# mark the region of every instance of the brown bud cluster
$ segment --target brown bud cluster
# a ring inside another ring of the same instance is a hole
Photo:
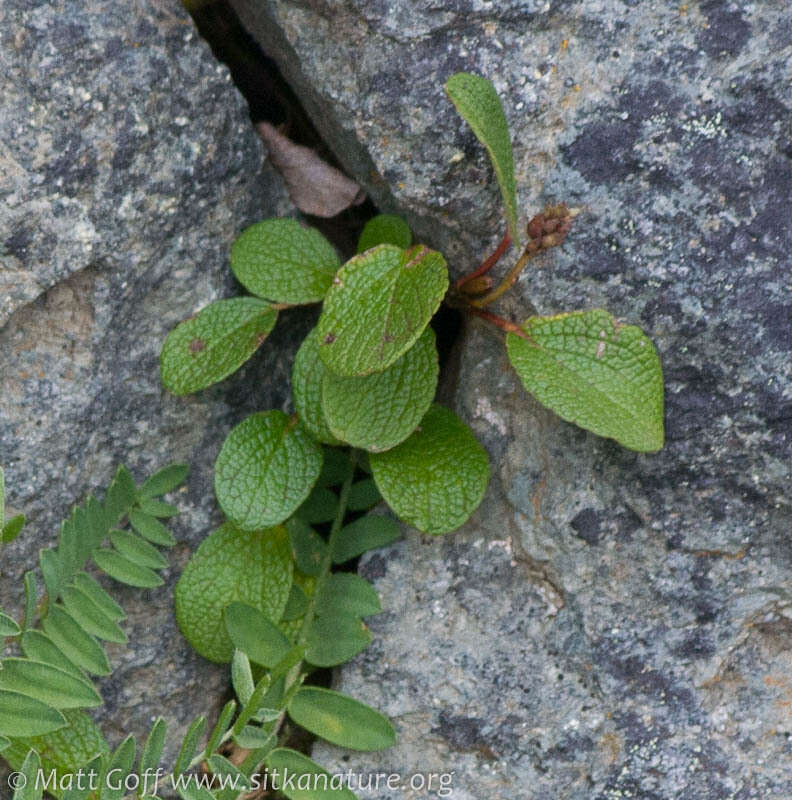
[[[544,210],[530,220],[527,227],[527,232],[530,239],[526,247],[526,253],[535,253],[541,250],[557,246],[563,242],[571,227],[575,216],[579,213],[578,209],[570,209],[564,204],[546,206]]]
[[[459,288],[462,293],[471,296],[480,295],[490,290],[493,285],[492,277],[488,275],[484,275],[472,279],[460,285]]]

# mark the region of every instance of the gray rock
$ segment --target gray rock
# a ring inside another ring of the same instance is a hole
[[[22,572],[35,565],[38,550],[55,542],[58,522],[91,490],[106,486],[117,463],[127,462],[138,480],[169,461],[184,460],[193,467],[188,488],[175,497],[185,513],[174,522],[177,538],[166,586],[153,592],[111,587],[128,611],[130,646],[110,649],[115,675],[101,684],[106,705],[99,715],[112,742],[129,732],[142,736],[158,713],[173,721],[167,749],[172,757],[186,722],[200,712],[213,714],[228,686],[227,670],[199,659],[180,635],[173,618],[172,587],[193,549],[219,520],[212,487],[212,466],[223,437],[248,411],[284,404],[294,325],[305,327],[303,317],[284,322],[242,375],[191,398],[174,398],[161,389],[158,366],[159,348],[171,327],[210,301],[235,292],[227,265],[230,242],[244,226],[265,216],[292,211],[279,178],[262,165],[263,151],[225,68],[217,64],[178,2],[120,6],[99,0],[71,0],[63,8],[22,0],[9,0],[0,11],[4,81],[0,93],[0,172],[4,175],[0,205],[2,328],[0,332],[0,462],[5,467],[10,507],[28,514],[29,524],[18,541],[3,552],[3,608],[19,608]]]
[[[586,2],[504,2],[300,4],[233,0],[243,20],[293,81],[337,154],[385,209],[404,211],[423,240],[446,251],[455,276],[474,265],[502,233],[498,189],[482,149],[444,96],[442,84],[456,70],[478,71],[495,81],[512,126],[521,203],[527,217],[547,202],[564,201],[584,209],[564,247],[539,257],[498,311],[511,318],[601,306],[644,329],[657,344],[666,375],[667,445],[655,457],[633,454],[560,421],[525,395],[505,358],[500,336],[474,325],[466,331],[458,364],[456,406],[484,440],[493,461],[494,486],[470,527],[444,541],[414,538],[369,562],[388,612],[374,622],[375,646],[340,675],[340,686],[396,716],[405,742],[393,751],[364,758],[319,748],[330,769],[456,770],[453,798],[736,798],[790,796],[789,694],[790,516],[792,307],[786,279],[792,235],[787,208],[792,191],[792,30],[783,4]],[[419,794],[384,790],[369,796],[400,798]]]

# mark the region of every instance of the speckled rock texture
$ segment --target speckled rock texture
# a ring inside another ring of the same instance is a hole
[[[441,542],[415,537],[365,563],[382,594],[386,613],[372,623],[376,644],[338,678],[341,687],[395,715],[403,740],[397,749],[365,758],[322,747],[316,755],[332,769],[456,771],[452,798],[712,800],[792,797],[792,548],[789,486],[792,461],[792,308],[789,279],[792,245],[792,30],[786,2],[464,2],[432,4],[362,0],[340,4],[233,1],[245,23],[279,61],[339,156],[385,209],[405,212],[424,241],[445,250],[457,276],[493,247],[503,230],[497,186],[483,151],[444,95],[442,84],[456,70],[478,71],[495,81],[512,127],[521,203],[526,218],[548,202],[564,201],[584,209],[562,249],[541,255],[497,311],[518,321],[530,314],[602,307],[643,328],[657,345],[665,371],[667,444],[658,456],[633,454],[561,422],[526,396],[506,360],[500,335],[477,324],[466,327],[458,358],[454,404],[482,437],[493,460],[493,487],[471,525]],[[379,800],[421,797],[420,792],[405,789],[368,793]]]
[[[212,300],[235,292],[227,264],[231,240],[247,223],[291,209],[279,178],[263,167],[263,150],[247,118],[246,106],[176,0],[125,6],[99,0],[73,0],[57,4],[11,0],[0,7],[1,71],[5,78],[0,89],[0,296],[0,376],[0,452],[12,510],[26,512],[30,523],[19,540],[3,552],[2,606],[19,608],[22,573],[37,562],[38,549],[53,544],[61,518],[90,490],[106,486],[117,463],[126,462],[139,480],[164,463],[182,459],[193,466],[188,489],[175,497],[185,513],[174,523],[179,544],[172,551],[166,586],[153,592],[113,587],[131,617],[125,626],[133,646],[109,648],[116,675],[101,684],[106,705],[99,715],[112,742],[128,732],[143,734],[160,712],[177,723],[168,739],[169,752],[179,745],[178,726],[223,700],[228,671],[197,658],[178,632],[173,617],[171,588],[190,554],[218,520],[212,487],[212,466],[224,434],[249,411],[283,404],[292,337],[281,329],[245,372],[258,388],[254,397],[239,377],[189,399],[165,395],[159,381],[158,352],[165,335],[178,322]]]

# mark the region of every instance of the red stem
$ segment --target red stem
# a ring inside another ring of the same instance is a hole
[[[471,306],[467,306],[465,310],[490,322],[502,330],[513,333],[518,336],[525,339],[530,340],[530,336],[517,324],[511,321],[485,310]]]
[[[482,263],[477,269],[461,278],[456,282],[455,286],[458,291],[466,283],[487,273],[500,259],[507,251],[513,242],[507,230],[501,241],[493,253],[486,259]]]

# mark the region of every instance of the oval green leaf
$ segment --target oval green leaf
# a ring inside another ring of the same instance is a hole
[[[152,543],[167,547],[175,544],[176,540],[166,526],[158,519],[140,510],[133,510],[129,516],[130,522],[133,528],[142,536]]]
[[[513,155],[509,132],[508,123],[496,90],[490,81],[480,76],[464,72],[453,75],[446,83],[446,90],[457,111],[470,126],[477,138],[487,149],[502,193],[510,235],[518,247],[520,239],[517,223],[517,205]]]
[[[99,583],[86,573],[82,572],[76,575],[73,581],[73,585],[89,597],[101,610],[106,616],[116,621],[126,619],[126,615],[122,607],[103,589]]]
[[[162,717],[158,717],[151,729],[146,739],[140,759],[139,766],[140,774],[144,776],[148,769],[154,771],[158,766],[163,753],[167,728],[166,722]]]
[[[322,585],[317,595],[317,607],[321,609],[324,614],[350,615],[360,617],[377,614],[382,611],[379,597],[373,586],[367,580],[354,573],[339,572],[330,574]]]
[[[101,645],[74,620],[71,616],[58,606],[53,606],[41,623],[44,633],[72,663],[92,674],[101,676],[110,674],[111,670],[104,650]]]
[[[246,603],[235,602],[227,606],[224,612],[226,629],[235,647],[245,653],[251,661],[269,668],[275,666],[291,650],[291,643],[269,618],[259,610]]]
[[[324,667],[336,666],[349,660],[367,647],[371,641],[371,633],[358,616],[346,615],[321,614],[315,617],[307,631],[305,656],[307,661],[315,666]]]
[[[293,558],[298,569],[306,575],[318,576],[321,570],[322,562],[325,556],[327,546],[325,541],[315,532],[305,520],[295,517],[288,521],[286,525],[289,535]]]
[[[385,546],[399,539],[401,535],[398,523],[392,518],[374,514],[370,514],[354,521],[341,530],[335,542],[332,556],[334,564],[341,564],[356,557],[369,550]]]
[[[269,219],[257,223],[247,228],[234,242],[231,253],[231,268],[235,276],[251,293],[278,303],[303,304],[322,301],[340,264],[340,260],[332,246],[316,229],[304,226],[294,219]]]
[[[66,719],[59,711],[36,699],[16,692],[0,689],[0,735],[12,737],[25,737],[36,736],[50,732],[62,727],[66,724]]]
[[[75,586],[68,586],[63,591],[61,599],[68,613],[89,633],[101,639],[119,643],[126,643],[128,638],[115,620],[107,616],[101,607],[97,606],[89,596]]]
[[[332,372],[345,376],[364,375],[384,370],[401,357],[419,338],[439,306],[448,287],[448,270],[441,254],[419,245],[406,251],[386,243],[353,258],[339,270],[327,295],[317,327],[321,357]]]
[[[316,327],[305,338],[295,357],[292,373],[292,392],[296,411],[308,431],[320,442],[332,445],[338,445],[342,442],[334,436],[328,426],[322,409],[321,398],[323,377],[327,371],[319,355],[319,347]]]
[[[219,504],[225,513],[237,526],[246,530],[255,530],[278,524],[290,516],[308,496],[320,473],[322,464],[322,450],[296,418],[290,418],[280,410],[255,413],[235,427],[225,440],[215,465],[215,489]]]
[[[428,411],[415,433],[401,445],[384,453],[370,454],[370,462],[375,482],[387,503],[400,518],[425,533],[439,534],[454,530],[465,522],[482,500],[489,480],[489,464],[487,455],[469,428],[449,410],[435,403]]]
[[[144,481],[139,490],[139,496],[142,498],[151,498],[158,497],[179,487],[186,479],[189,473],[189,465],[181,463],[172,463],[159,470]]]
[[[391,244],[404,249],[408,248],[412,242],[412,233],[407,223],[402,217],[392,214],[380,214],[369,220],[364,227],[358,242],[357,251],[360,254],[380,244]]]
[[[18,772],[16,784],[16,788],[13,795],[13,800],[41,800],[43,794],[43,790],[41,778],[41,763],[40,758],[36,750],[31,749],[27,754]],[[10,786],[14,784],[9,780]],[[25,779],[20,782],[20,777]]]
[[[104,572],[112,578],[121,583],[139,588],[156,588],[163,585],[164,581],[161,576],[147,567],[139,565],[117,551],[109,548],[97,548],[92,555],[94,563]]]
[[[162,553],[142,538],[127,531],[119,530],[112,530],[109,535],[112,545],[124,556],[138,565],[155,569],[163,569],[168,567],[169,563]]]
[[[357,796],[348,788],[343,785],[341,772],[331,775],[319,765],[301,753],[287,748],[276,748],[266,756],[265,761],[271,775],[276,769],[281,775],[289,774],[295,779],[286,786],[280,787],[283,794],[290,800],[357,800]]]
[[[15,636],[19,635],[21,631],[19,626],[14,619],[4,613],[0,612],[0,637]]]
[[[273,623],[280,618],[289,596],[292,580],[293,566],[288,535],[283,527],[251,532],[242,530],[227,522],[207,537],[190,560],[175,588],[175,608],[177,621],[184,635],[199,654],[212,661],[225,663],[231,660],[234,648],[225,628],[223,609],[235,599],[249,604],[262,611]]]
[[[35,698],[57,709],[101,706],[102,698],[87,680],[76,677],[73,673],[63,670],[48,663],[21,658],[7,658],[0,661],[0,688],[10,691],[15,691]]]
[[[655,346],[638,327],[620,323],[604,309],[584,312],[572,312],[550,317],[531,317],[522,326],[529,339],[510,333],[507,337],[508,355],[524,386],[540,402],[564,419],[601,436],[613,438],[628,449],[644,452],[654,452],[662,448],[664,441],[664,408],[662,367]]]
[[[315,486],[308,498],[296,511],[295,515],[309,524],[314,525],[333,521],[337,513],[339,500],[335,492],[325,487]]]
[[[23,653],[27,658],[51,664],[80,678],[84,677],[82,670],[66,656],[46,634],[36,629],[25,631],[20,640],[20,646]]]
[[[235,371],[250,358],[271,332],[277,318],[277,311],[264,301],[249,296],[215,301],[195,316],[179,324],[168,336],[163,345],[160,360],[162,382],[166,389],[178,396],[198,391],[222,380]]]
[[[342,693],[315,686],[302,686],[293,697],[288,706],[288,713],[293,720],[309,731],[339,746],[357,750],[372,751],[384,749],[396,744],[396,734],[389,720],[378,711]]]
[[[366,478],[355,483],[351,486],[347,499],[347,509],[350,511],[358,511],[367,510],[381,501],[382,497],[378,488],[374,480],[370,478]]]
[[[417,426],[431,404],[436,390],[439,367],[434,331],[428,327],[415,344],[400,358],[384,371],[357,377],[342,377],[327,370],[322,381],[322,408],[327,425],[335,436],[355,447],[377,452],[388,450],[405,440]]]

